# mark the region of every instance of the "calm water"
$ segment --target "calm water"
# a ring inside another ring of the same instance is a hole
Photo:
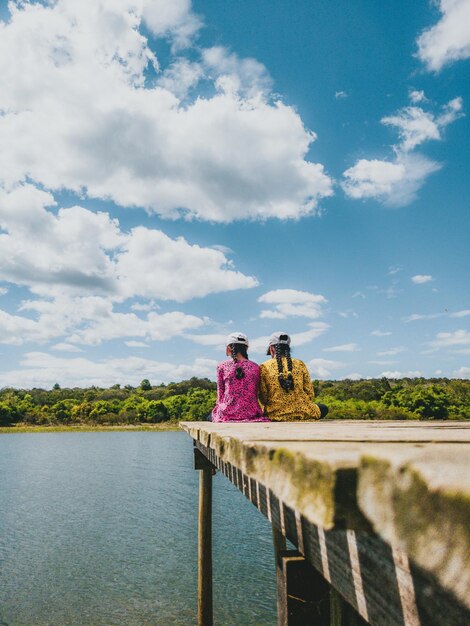
[[[182,433],[124,432],[47,433],[0,435],[0,626],[64,625],[191,625],[196,623],[197,591],[197,473],[192,468],[192,447],[190,438]],[[216,625],[275,625],[275,581],[270,526],[262,515],[219,473],[214,480],[214,610]]]

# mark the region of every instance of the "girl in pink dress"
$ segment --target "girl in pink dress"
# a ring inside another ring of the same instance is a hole
[[[242,333],[232,333],[227,337],[226,350],[226,355],[232,357],[217,366],[217,401],[212,413],[212,422],[240,422],[269,421],[262,413],[258,400],[258,394],[260,375],[259,366],[248,359],[247,349],[249,344],[247,336]]]

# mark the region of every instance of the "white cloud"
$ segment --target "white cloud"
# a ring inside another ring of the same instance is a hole
[[[176,365],[139,357],[128,357],[120,359],[112,358],[95,361],[84,357],[68,358],[57,357],[43,352],[30,352],[25,355],[20,364],[20,369],[0,373],[0,387],[9,386],[26,388],[37,387],[50,388],[57,382],[62,386],[73,386],[88,387],[93,385],[109,387],[117,383],[138,385],[143,378],[147,378],[154,384],[170,382],[174,380],[186,379],[194,376],[214,378],[217,361],[209,359],[197,359],[191,364]]]
[[[258,302],[274,305],[274,310],[263,310],[260,315],[261,318],[276,319],[285,319],[292,316],[306,317],[314,320],[323,314],[321,306],[327,303],[326,297],[308,292],[291,289],[278,289],[267,292],[258,298]]]
[[[265,67],[255,59],[251,58],[240,59],[236,54],[228,52],[224,47],[218,46],[203,50],[202,59],[207,72],[211,74],[215,82],[216,87],[225,93],[236,95],[240,94],[248,98],[257,98],[262,94],[267,97],[271,90],[272,84],[272,80]]]
[[[107,0],[59,0],[54,3],[15,6],[10,21],[0,24],[0,73],[2,77],[0,131],[0,172],[5,186],[28,179],[53,191],[65,188],[95,198],[111,199],[122,206],[139,206],[165,217],[183,216],[226,223],[237,219],[296,218],[317,212],[318,200],[332,194],[332,182],[321,165],[304,160],[310,145],[316,135],[305,128],[297,112],[266,93],[269,82],[265,68],[254,60],[240,59],[221,48],[202,50],[200,62],[171,58],[169,67],[164,69],[156,85],[147,84],[146,69],[151,64],[158,70],[158,61],[139,29],[143,21],[157,36],[169,37],[176,46],[188,45],[200,24],[190,9],[190,0],[120,0],[114,3]],[[213,73],[210,86],[188,102],[182,99],[209,68]]]
[[[395,275],[401,271],[402,271],[403,267],[400,265],[393,265],[389,267],[388,272],[389,275]]]
[[[327,323],[321,322],[310,322],[308,325],[308,329],[304,331],[290,334],[291,340],[291,348],[295,349],[297,347],[309,343],[325,333],[330,327]],[[257,337],[252,340],[250,338],[250,350],[258,354],[265,354],[269,343],[269,335],[265,336]]]
[[[308,324],[309,329],[305,331],[297,333],[293,333],[291,336],[292,344],[293,347],[303,345],[312,341],[322,335],[330,328],[329,324],[321,322],[313,322]]]
[[[148,348],[150,347],[149,344],[143,342],[130,340],[132,341],[126,341],[124,342],[126,346],[133,348]]]
[[[463,366],[454,372],[455,376],[460,378],[469,379],[470,379],[470,367]]]
[[[418,48],[418,56],[425,65],[429,71],[439,71],[446,65],[456,61],[470,57],[470,3],[466,0],[437,0],[442,16],[437,24],[423,32],[417,40]]]
[[[396,347],[395,347],[385,351],[377,352],[378,357],[379,356],[393,356],[404,352],[408,349],[402,346],[398,346]]]
[[[398,127],[401,143],[400,147],[406,152],[412,150],[423,142],[434,139],[439,141],[440,137],[439,128],[434,119],[432,114],[424,111],[419,107],[410,106],[402,109],[396,114],[392,116],[386,116],[381,120],[383,124]]]
[[[462,116],[462,98],[458,97],[445,104],[438,115],[424,111],[421,107],[413,106],[404,107],[391,116],[383,117],[381,123],[398,129],[400,142],[393,146],[394,156],[393,160],[360,159],[343,173],[344,180],[341,187],[349,197],[356,199],[375,198],[389,206],[396,207],[406,205],[413,201],[428,176],[440,169],[440,164],[412,151],[425,141],[442,139],[442,132],[446,126]]]
[[[226,341],[228,333],[226,334],[217,333],[211,334],[194,334],[186,333],[185,336],[187,338],[198,344],[205,346],[213,346],[222,349],[226,346]]]
[[[403,372],[403,371],[396,370],[394,371],[385,371],[380,374],[379,377],[384,377],[392,379],[409,378],[413,378],[422,377],[423,373],[417,370],[413,371],[407,371]]]
[[[393,334],[389,331],[385,331],[375,330],[371,332],[372,337],[373,336],[381,337],[385,336],[389,336]]]
[[[428,100],[425,95],[424,91],[420,90],[411,90],[409,94],[409,98],[413,104],[417,104],[427,102]]]
[[[455,312],[450,314],[450,317],[458,318],[465,317],[470,315],[470,309],[466,309],[468,310],[463,310]]]
[[[462,329],[452,332],[441,332],[437,334],[435,339],[429,345],[435,348],[447,348],[457,346],[470,346],[470,332],[466,330]]]
[[[361,374],[356,372],[352,372],[344,377],[344,379],[346,379],[356,381],[366,379],[369,377],[366,377]]]
[[[189,244],[184,238],[171,239],[161,231],[151,230],[144,227],[134,228],[116,257],[116,270],[124,295],[130,297],[137,295],[148,298],[170,299],[181,302],[194,297],[199,297],[215,292],[254,287],[258,284],[255,278],[246,276],[232,269],[232,263],[218,250]]]
[[[77,346],[75,345],[63,342],[61,342],[52,346],[52,350],[64,352],[71,352],[78,353],[83,352],[83,350]]]
[[[163,73],[158,80],[158,85],[175,95],[180,100],[184,100],[188,95],[191,89],[197,86],[199,82],[204,76],[204,70],[202,65],[196,62],[192,62],[185,58],[177,58]]]
[[[67,344],[98,345],[104,341],[129,337],[158,341],[163,341],[201,327],[206,323],[203,319],[177,311],[161,314],[151,312],[142,318],[133,313],[123,313],[115,312],[113,302],[105,298],[96,296],[84,297],[72,297],[64,296],[46,300],[34,300],[23,302],[21,310],[33,315],[35,319],[21,315],[12,315],[0,309],[0,343],[19,345],[32,342],[43,344],[54,339],[65,338]]]
[[[336,92],[335,93],[335,99],[344,99],[348,97],[350,95],[346,92],[341,90]]]
[[[180,49],[190,45],[194,37],[202,25],[202,19],[191,11],[191,0],[153,0],[145,0],[135,5],[142,7],[142,17],[147,26],[155,36],[161,36],[169,38],[172,42],[174,49]]]
[[[353,352],[360,351],[360,347],[355,343],[346,343],[348,344],[343,344],[327,348],[324,348],[323,351],[328,352]]]
[[[119,223],[106,213],[95,213],[81,207],[62,208],[56,213],[45,208],[55,204],[52,195],[25,183],[6,193],[0,187],[0,226],[6,231],[0,234],[0,279],[27,286],[36,293],[48,296],[68,294],[74,295],[105,294],[120,300],[136,296],[181,302],[212,293],[257,286],[256,279],[235,271],[231,261],[219,250],[189,244],[183,237],[172,239],[159,230],[138,227],[127,233],[120,230]]]
[[[440,314],[412,314],[408,316],[403,318],[403,321],[407,323],[415,321],[419,321],[423,320],[434,319],[441,317],[443,314],[438,313]]]
[[[344,363],[337,361],[319,358],[310,360],[307,364],[312,375],[317,378],[329,378],[332,376],[332,372],[338,369],[345,367]]]
[[[354,199],[376,198],[388,206],[397,207],[409,204],[415,197],[429,175],[439,170],[441,166],[437,163],[421,155],[413,154],[398,154],[395,161],[359,159],[356,164],[344,172],[345,181],[341,185],[348,196]]]
[[[6,295],[8,292],[8,288],[4,287],[0,287],[0,296]]]
[[[429,282],[433,280],[433,277],[430,275],[416,275],[412,277],[411,276],[411,281],[415,284],[423,284]]]

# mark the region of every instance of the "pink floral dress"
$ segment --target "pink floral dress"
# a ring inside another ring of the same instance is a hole
[[[258,392],[260,377],[259,365],[248,360],[234,362],[231,358],[217,365],[217,401],[212,413],[212,422],[226,422],[269,421],[262,413],[258,400]],[[241,367],[245,374],[243,378],[237,380],[235,373],[236,367]]]

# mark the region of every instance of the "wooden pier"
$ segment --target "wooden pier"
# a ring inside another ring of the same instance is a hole
[[[211,476],[219,469],[272,523],[277,574],[278,626],[350,626],[364,624],[383,626],[470,626],[470,422],[398,422],[341,420],[320,422],[226,424],[184,421],[181,425],[193,439],[195,448],[195,468],[201,471],[199,525],[199,626],[212,626],[211,499]],[[296,550],[286,550],[286,538],[295,546]]]

